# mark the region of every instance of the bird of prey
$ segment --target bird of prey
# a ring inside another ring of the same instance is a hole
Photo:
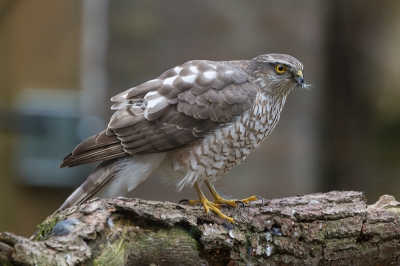
[[[178,189],[187,186],[194,186],[200,200],[188,200],[190,204],[202,204],[208,214],[211,209],[221,217],[233,223],[233,219],[220,212],[220,204],[236,206],[238,202],[247,203],[258,198],[253,196],[240,201],[222,198],[213,187],[216,180],[240,163],[273,131],[278,121],[288,93],[295,87],[307,88],[303,76],[303,65],[296,59],[291,56],[282,54],[265,54],[248,61],[212,61],[200,60],[190,61],[167,71],[160,76],[112,97],[114,114],[105,130],[79,144],[63,161],[60,167],[70,167],[93,162],[101,162],[91,175],[66,200],[59,210],[80,204],[94,197],[108,198],[125,195],[158,170],[167,178],[174,181]],[[199,188],[203,182],[211,192],[215,201],[209,201]]]

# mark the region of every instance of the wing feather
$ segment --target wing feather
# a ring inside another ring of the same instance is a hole
[[[80,164],[113,159],[129,155],[162,152],[178,148],[191,143],[203,137],[221,124],[231,122],[245,111],[249,110],[255,99],[258,90],[249,82],[245,67],[227,62],[197,61],[190,61],[182,65],[169,70],[156,79],[147,82],[114,96],[111,100],[116,102],[112,108],[117,110],[112,117],[106,130],[79,144],[71,154],[65,158],[61,166],[74,166]]]

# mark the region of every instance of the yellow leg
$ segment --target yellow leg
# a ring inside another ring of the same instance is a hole
[[[225,204],[234,207],[236,207],[238,203],[243,203],[248,204],[249,202],[258,200],[258,196],[252,196],[245,199],[239,200],[228,200],[221,197],[217,192],[209,181],[205,180],[204,182],[212,194],[214,198],[214,202],[210,202],[204,195],[199,186],[197,182],[194,185],[196,191],[199,196],[199,200],[183,200],[179,202],[187,202],[191,205],[202,204],[207,214],[208,214],[210,209],[217,213],[221,218],[226,219],[230,222],[234,224],[234,219],[230,217],[225,215],[220,211],[221,207],[220,204]]]
[[[259,199],[255,196],[253,196],[240,200],[228,200],[221,197],[217,192],[211,183],[207,180],[204,181],[204,182],[212,194],[215,200],[214,203],[219,204],[225,204],[234,207],[236,207],[238,202],[240,203],[240,202],[248,204],[249,202],[258,200]]]
[[[234,219],[221,213],[220,208],[221,208],[219,204],[211,202],[206,198],[197,183],[197,181],[194,185],[195,188],[199,196],[199,200],[189,200],[189,204],[195,204],[200,203],[203,205],[206,212],[208,214],[210,209],[214,211],[216,213],[222,218],[227,220],[232,223],[234,223]]]

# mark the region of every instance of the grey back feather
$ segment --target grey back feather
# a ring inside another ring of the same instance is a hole
[[[235,117],[250,109],[258,91],[250,82],[245,68],[246,64],[224,62],[198,61],[190,61],[167,71],[156,79],[147,82],[114,96],[111,100],[116,102],[111,109],[116,110],[109,123],[107,130],[86,140],[76,147],[74,151],[63,160],[62,167],[107,160],[122,157],[128,155],[162,152],[178,148],[197,140],[205,135],[220,124],[232,122]]]

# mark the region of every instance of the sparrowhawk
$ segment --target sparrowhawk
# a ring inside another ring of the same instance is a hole
[[[173,180],[179,189],[185,186],[194,186],[199,196],[199,200],[189,200],[190,204],[201,203],[207,212],[211,209],[224,219],[234,222],[232,218],[221,213],[220,204],[235,206],[239,202],[222,198],[214,189],[214,182],[235,166],[241,163],[274,129],[278,121],[288,93],[296,86],[307,88],[303,78],[303,65],[296,59],[291,56],[282,54],[266,54],[247,61],[212,61],[200,60],[190,61],[167,71],[157,78],[130,89],[111,98],[115,112],[110,121],[106,130],[82,142],[63,161],[60,167],[68,167],[95,162],[102,162],[87,179],[72,193],[59,210],[82,203],[93,197],[113,197],[125,195],[158,170],[169,180]],[[206,199],[200,188],[204,182],[214,197],[213,203]],[[246,203],[258,199],[253,196],[240,201]]]

